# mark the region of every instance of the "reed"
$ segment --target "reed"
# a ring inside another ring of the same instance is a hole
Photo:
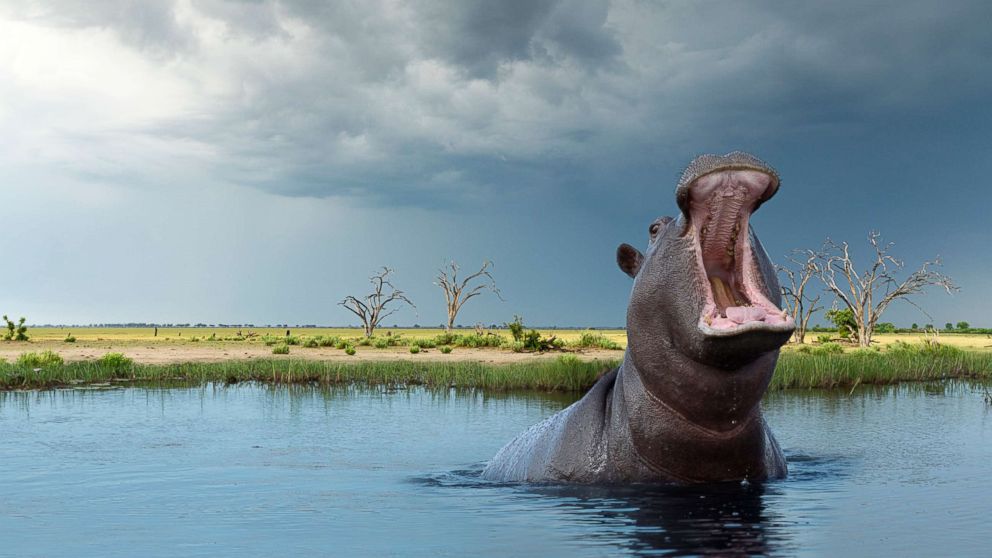
[[[503,391],[513,390],[580,391],[588,388],[604,373],[617,365],[617,361],[584,361],[572,355],[562,355],[557,359],[528,363],[496,365],[478,362],[409,361],[364,361],[351,363],[305,360],[262,360],[156,365],[132,364],[127,368],[110,366],[98,361],[74,362],[62,365],[34,366],[0,363],[0,389],[32,389],[61,387],[90,384],[139,382],[144,383],[169,382],[201,383],[212,382],[236,383],[245,381],[279,383],[309,383],[328,384],[347,383],[423,385],[433,387],[467,387]]]
[[[811,388],[844,388],[862,384],[888,384],[907,381],[930,381],[954,378],[992,379],[992,353],[985,351],[965,350],[945,345],[919,345],[897,344],[883,351],[861,349],[838,353],[831,352],[807,353],[792,351],[781,353],[770,389]]]
[[[562,354],[558,358],[525,363],[494,364],[481,362],[432,360],[416,361],[389,360],[348,362],[288,359],[154,365],[133,363],[122,355],[112,354],[98,360],[65,363],[30,352],[14,363],[0,362],[0,389],[34,389],[114,382],[174,382],[198,383],[213,382],[235,383],[245,381],[277,383],[306,383],[329,384],[346,383],[423,385],[433,387],[462,387],[504,391],[514,390],[583,391],[592,386],[599,377],[619,364],[619,359],[585,361],[572,354]],[[898,344],[883,351],[869,350],[804,352],[788,351],[782,353],[769,389],[846,388],[862,384],[888,384],[906,381],[929,381],[956,378],[992,379],[992,352],[965,350],[948,346]]]

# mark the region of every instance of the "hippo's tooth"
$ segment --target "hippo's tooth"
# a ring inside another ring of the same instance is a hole
[[[735,305],[734,297],[730,288],[723,280],[713,274],[709,279],[714,297],[714,301],[719,308],[724,308]]]

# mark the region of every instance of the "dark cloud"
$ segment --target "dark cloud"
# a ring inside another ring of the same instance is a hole
[[[546,0],[512,0],[504,2],[463,2],[453,0],[445,2],[424,1],[416,3],[422,44],[426,55],[452,63],[461,68],[468,76],[475,77],[494,78],[500,64],[517,60],[527,60],[533,57],[535,36],[545,23],[557,2]]]
[[[500,66],[511,62],[539,60],[548,64],[569,62],[595,63],[620,53],[620,46],[606,25],[608,3],[600,0],[583,1],[569,0],[516,0],[497,2],[452,0],[447,2],[424,1],[416,3],[417,25],[425,54],[449,62],[462,69],[471,78],[497,79]]]
[[[5,189],[9,221],[29,239],[11,259],[27,263],[39,289],[25,299],[54,301],[48,313],[56,317],[75,301],[99,301],[77,313],[86,321],[107,301],[131,289],[152,289],[129,307],[140,314],[150,297],[168,301],[160,315],[218,312],[238,321],[251,306],[268,320],[286,320],[284,302],[273,291],[297,297],[293,311],[307,321],[325,321],[313,292],[337,292],[383,262],[424,275],[410,287],[417,300],[436,298],[429,271],[447,255],[462,261],[495,258],[511,307],[480,301],[478,316],[510,316],[524,309],[532,323],[619,324],[629,284],[612,262],[617,242],[643,242],[649,220],[676,209],[672,192],[682,166],[696,153],[751,150],[780,169],[784,187],[753,221],[773,258],[799,247],[815,247],[828,235],[859,245],[869,227],[883,230],[910,264],[941,254],[967,293],[947,303],[934,321],[980,320],[992,311],[981,295],[989,269],[987,219],[992,117],[992,35],[986,31],[992,10],[986,2],[649,2],[644,0],[496,2],[185,0],[181,2],[11,2],[0,3],[0,130],[6,142],[0,161],[12,183],[31,184],[32,204],[16,189]],[[126,274],[110,285],[99,264],[72,290],[44,279],[71,276],[114,257],[133,272],[159,278],[151,286]],[[125,230],[127,248],[95,258],[88,252],[57,253],[71,237],[93,247]],[[218,311],[216,291],[201,286],[218,280],[245,290]],[[927,322],[909,307],[896,322]],[[238,281],[264,270],[269,282]]]
[[[191,110],[131,127],[130,132],[159,141],[206,145],[215,176],[286,195],[355,196],[368,202],[441,204],[498,197],[509,180],[553,191],[592,192],[610,176],[628,176],[635,191],[655,173],[669,173],[693,151],[752,144],[764,145],[806,135],[856,136],[928,115],[966,110],[989,111],[978,104],[992,92],[992,73],[985,69],[992,52],[992,36],[984,27],[991,10],[983,2],[800,3],[755,2],[741,3],[539,0],[532,1],[360,2],[194,0],[190,3],[121,1],[93,3],[14,4],[20,19],[55,26],[112,29],[124,43],[152,57],[168,56],[197,101]]]

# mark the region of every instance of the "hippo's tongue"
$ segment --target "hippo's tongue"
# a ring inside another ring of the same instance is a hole
[[[767,314],[766,310],[760,307],[750,306],[732,306],[726,308],[725,313],[727,318],[737,324],[741,324],[748,322],[763,321]]]

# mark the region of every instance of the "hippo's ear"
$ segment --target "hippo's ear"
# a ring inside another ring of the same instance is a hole
[[[643,256],[639,250],[629,244],[623,243],[617,248],[617,261],[619,268],[631,277],[636,277],[643,260]]]

